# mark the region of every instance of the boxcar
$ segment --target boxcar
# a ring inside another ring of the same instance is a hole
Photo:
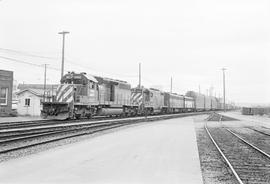
[[[191,112],[195,111],[195,103],[194,98],[189,97],[185,96],[184,95],[185,107],[185,111],[187,112]]]
[[[194,99],[194,104],[196,111],[204,111],[205,109],[205,96],[203,94],[197,93],[193,91],[188,91],[186,94],[187,97],[190,97]]]
[[[218,108],[218,99],[215,97],[211,97],[211,109],[213,110],[217,110]]]
[[[211,110],[212,106],[212,98],[208,96],[204,95],[205,103],[205,110]]]

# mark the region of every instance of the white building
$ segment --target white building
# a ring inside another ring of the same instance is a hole
[[[19,115],[40,116],[41,111],[42,107],[42,103],[44,94],[44,90],[36,89],[25,89],[18,92],[17,93],[18,104],[17,105],[17,111]],[[45,100],[46,101],[50,101],[51,97],[51,95],[45,95],[47,96]]]

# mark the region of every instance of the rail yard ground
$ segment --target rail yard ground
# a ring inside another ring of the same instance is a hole
[[[270,156],[269,158],[270,151],[269,147],[270,141],[270,121],[268,117],[247,116],[241,115],[240,112],[227,112],[221,114],[238,120],[226,121],[209,121],[203,120],[199,117],[194,117],[200,161],[204,183],[207,184],[217,183],[221,184],[240,183],[270,183]],[[220,153],[224,154],[225,158]],[[214,143],[211,139],[212,139],[216,142]]]
[[[148,123],[122,129],[81,141],[76,143],[63,146],[1,163],[0,168],[0,183],[11,182],[33,183],[42,182],[70,182],[75,183],[79,182],[98,183],[202,183],[202,179],[194,129],[192,117],[185,117]]]

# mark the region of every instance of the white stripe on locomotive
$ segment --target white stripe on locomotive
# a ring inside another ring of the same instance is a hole
[[[69,103],[73,101],[73,93],[70,97],[69,95],[69,98],[66,100],[65,101]]]
[[[73,87],[71,85],[70,88],[64,93],[62,98],[64,99],[68,96],[73,92]]]
[[[60,92],[63,86],[64,85],[60,85],[57,87],[56,94],[56,100],[58,101],[60,97]]]
[[[66,92],[67,91],[68,91],[70,87],[72,90],[72,86],[68,84],[64,85],[63,86],[60,90],[58,94],[57,102],[58,101],[62,101],[60,100],[64,98],[63,96]]]

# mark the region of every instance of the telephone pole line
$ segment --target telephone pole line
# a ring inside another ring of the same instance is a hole
[[[44,91],[43,98],[43,102],[45,102],[46,88],[46,78],[47,68],[47,64],[45,64],[44,73]]]
[[[63,32],[59,32],[58,34],[62,34],[63,38],[62,39],[62,58],[61,73],[61,80],[64,74],[64,56],[65,42],[65,35],[70,33],[66,31],[61,31]]]
[[[141,63],[139,63],[139,88],[141,88]]]
[[[172,78],[171,76],[171,80],[170,89],[170,93],[172,93]]]
[[[225,72],[226,68],[222,68],[223,74],[223,105],[224,113],[226,110],[226,106],[225,93]]]

